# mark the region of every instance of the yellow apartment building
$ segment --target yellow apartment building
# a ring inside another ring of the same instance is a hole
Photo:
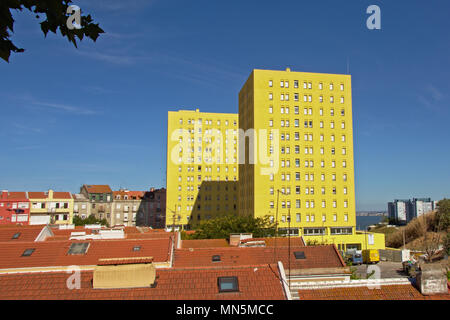
[[[30,203],[30,225],[56,224],[72,224],[73,220],[73,215],[74,201],[70,192],[54,192],[52,189],[47,192],[28,192],[28,196]]]
[[[351,75],[292,72],[286,68],[286,71],[254,70],[239,93],[239,125],[243,132],[240,140],[239,181],[239,213],[259,217],[268,215],[278,223],[279,231],[293,235],[303,236],[306,243],[334,243],[342,250],[353,248],[364,249],[384,249],[384,234],[364,234],[356,231],[355,192],[353,148]]]
[[[170,229],[173,225],[185,229],[189,229],[205,219],[212,219],[218,216],[232,213],[237,214],[238,198],[238,114],[208,113],[200,112],[198,109],[194,111],[181,110],[176,112],[168,112],[167,170],[166,227]]]

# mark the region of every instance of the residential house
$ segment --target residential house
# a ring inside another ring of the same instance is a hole
[[[136,217],[139,210],[142,210],[141,205],[144,195],[144,191],[130,191],[126,189],[121,189],[121,190],[113,192],[113,216],[111,220],[111,225],[136,226]]]
[[[166,219],[166,188],[157,189],[151,188],[150,191],[145,192],[143,200],[141,206],[142,210],[138,213],[137,220],[137,224],[141,226],[147,226],[151,227],[155,229],[160,229],[165,227]]]
[[[28,197],[26,192],[10,192],[7,190],[3,190],[0,194],[0,225],[16,224],[20,224],[29,225],[30,215],[30,205]]]
[[[89,199],[83,194],[72,194],[72,198],[74,199],[74,216],[78,216],[83,219],[84,219],[90,216],[91,208],[91,204]]]
[[[105,219],[111,224],[112,205],[113,197],[113,193],[109,185],[88,185],[84,184],[80,190],[80,194],[82,194],[89,200],[90,204],[90,214],[92,214],[98,219]]]
[[[50,190],[47,192],[28,192],[28,196],[30,203],[30,225],[57,224],[72,224],[73,220],[73,204],[74,202],[70,192],[57,192]]]

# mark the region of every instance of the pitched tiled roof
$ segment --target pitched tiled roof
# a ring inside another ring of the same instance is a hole
[[[284,237],[279,237],[275,238],[254,238],[242,240],[241,243],[244,243],[254,241],[265,241],[266,246],[280,246],[280,247],[289,245],[289,241],[291,246],[305,246],[305,244],[302,238],[300,237],[290,237],[292,238]]]
[[[47,198],[47,196],[45,192],[28,192],[29,199],[43,199]]]
[[[242,240],[241,243],[245,243],[255,241],[264,241],[267,247],[275,246],[279,247],[288,246],[289,240],[291,246],[304,246],[305,244],[301,237],[292,237],[289,239],[285,237],[279,237],[277,238],[253,238]],[[182,240],[182,248],[209,248],[230,247],[227,239],[199,239],[197,240]]]
[[[183,240],[182,243],[182,247],[185,248],[212,248],[229,247],[229,245],[226,239],[203,239],[201,240]]]
[[[169,261],[171,244],[171,238],[166,239],[116,240],[65,241],[24,242],[17,243],[11,242],[6,245],[0,245],[0,269],[42,267],[64,266],[75,265],[97,265],[98,259],[105,258],[144,257],[153,257],[155,262],[164,262]],[[72,243],[81,243],[88,242],[89,246],[85,255],[68,255],[69,249]],[[31,256],[23,257],[22,255],[26,249],[35,249]],[[137,246],[141,246],[140,250],[136,251],[132,249]]]
[[[146,228],[128,227],[124,227],[125,239],[166,239],[171,237],[174,233],[167,232],[163,229],[150,229]],[[92,229],[87,229],[83,226],[77,226],[73,229],[62,229],[52,228],[54,235],[53,237],[48,237],[45,241],[64,240],[69,240],[73,232],[84,232],[88,235],[92,234]],[[100,239],[96,241],[101,241]],[[105,228],[102,229],[106,230]]]
[[[81,289],[68,290],[66,282],[70,274],[64,272],[54,273],[45,273],[23,274],[0,275],[0,300],[16,300],[20,299],[33,300],[65,300],[69,299],[80,300],[100,300],[104,299],[125,300],[236,300],[284,300],[285,298],[276,264],[271,266],[251,266],[235,268],[188,269],[156,269],[156,286],[152,288],[116,289],[92,289],[93,271],[81,271]],[[238,278],[239,292],[235,293],[219,293],[218,286],[218,277],[229,277],[234,276]]]
[[[128,200],[134,200],[131,198],[135,197],[137,201],[143,198],[145,193],[144,191],[113,191],[113,195],[115,200],[117,196],[121,196],[119,200],[124,200],[124,196],[127,195],[128,197],[127,201]]]
[[[9,200],[24,200],[28,199],[27,196],[26,192],[8,192],[7,195],[6,199]],[[6,193],[4,192],[0,192],[0,198]]]
[[[112,193],[112,191],[109,185],[85,185],[86,188],[89,193]]]
[[[280,260],[287,269],[289,262],[288,247],[230,247],[228,248],[214,248],[176,249],[175,254],[174,263],[175,267],[184,267],[223,266],[229,266],[276,263]],[[291,269],[328,268],[341,268],[346,266],[333,244],[324,246],[291,247],[290,258]],[[306,259],[296,259],[293,253],[298,251],[303,251],[305,255]],[[212,255],[221,255],[221,262],[212,262]]]
[[[28,195],[29,199],[47,199],[48,197],[48,193],[46,192],[28,192]],[[53,192],[53,198],[56,199],[72,199],[72,196],[70,192]]]
[[[9,226],[4,228],[0,228],[0,242],[8,242],[8,246],[10,242],[33,242],[41,232],[43,228],[42,226],[17,226],[11,227],[13,226]],[[20,233],[19,237],[16,239],[12,239],[13,235]],[[1,255],[0,258],[1,260]]]
[[[72,199],[71,193],[69,192],[54,192],[53,194],[53,198],[56,199]]]
[[[404,285],[382,285],[378,288],[370,288],[366,286],[357,287],[353,287],[318,289],[305,289],[299,290],[299,294],[300,300],[424,300],[441,299],[450,300],[450,295],[423,296],[412,284],[408,284]]]

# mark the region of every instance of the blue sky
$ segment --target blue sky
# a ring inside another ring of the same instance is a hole
[[[110,184],[112,188],[146,189],[165,185],[167,111],[185,108],[211,112],[238,112],[238,91],[252,70],[256,68],[332,73],[346,73],[348,63],[352,77],[357,210],[386,210],[386,202],[398,198],[429,196],[436,200],[450,195],[450,112],[449,108],[450,66],[450,3],[446,1],[272,1],[230,0],[226,1],[118,0],[80,0],[74,2],[93,17],[107,33],[94,42],[85,39],[76,50],[66,39],[50,34],[45,39],[34,16],[26,12],[14,14],[16,21],[13,41],[26,49],[26,53],[13,55],[9,64],[0,61],[0,103],[1,117],[0,188],[12,190],[44,190],[51,188],[76,192],[82,184]],[[365,9],[372,4],[381,6],[382,30],[367,30]]]

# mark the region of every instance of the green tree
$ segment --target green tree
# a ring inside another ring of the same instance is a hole
[[[446,238],[444,240],[444,247],[447,254],[448,255],[450,256],[450,233],[447,233]]]
[[[437,204],[437,209],[436,218],[438,231],[445,230],[447,230],[450,226],[450,199],[442,199],[444,200],[440,200]]]
[[[77,37],[80,41],[85,37],[92,39],[95,42],[99,35],[104,32],[98,25],[93,23],[93,18],[89,15],[85,16],[81,15],[81,28],[70,30],[67,26],[67,21],[70,16],[66,11],[72,2],[71,0],[0,0],[0,58],[8,62],[11,52],[17,53],[24,52],[24,48],[18,48],[10,39],[11,35],[14,31],[14,20],[12,16],[11,10],[15,10],[22,11],[26,9],[36,14],[36,18],[40,20],[40,15],[45,16],[45,20],[40,22],[41,29],[45,36],[50,31],[56,34],[58,27],[62,36],[65,37],[77,47]]]
[[[100,224],[108,227],[109,225],[106,219],[101,219],[101,220],[96,218],[95,215],[90,215],[90,216],[84,219],[78,216],[74,216],[73,220],[73,224],[76,226],[82,226],[92,224]]]
[[[195,239],[227,239],[233,233],[252,233],[254,238],[271,236],[275,235],[275,223],[271,222],[269,216],[255,218],[251,216],[238,216],[231,215],[214,219],[201,221],[199,225],[195,229],[195,233],[189,237]]]

